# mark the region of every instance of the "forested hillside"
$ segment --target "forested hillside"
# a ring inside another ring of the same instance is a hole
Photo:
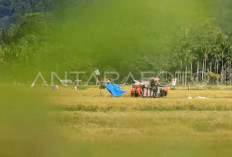
[[[32,78],[39,71],[44,71],[48,72],[53,71],[63,74],[64,71],[71,71],[75,70],[91,72],[97,68],[103,71],[111,70],[117,71],[121,74],[121,78],[132,72],[136,77],[140,77],[140,71],[168,71],[174,74],[179,71],[183,71],[191,73],[202,71],[206,73],[211,72],[224,76],[224,81],[228,81],[231,68],[232,58],[232,39],[231,37],[232,27],[229,14],[232,13],[231,2],[227,0],[220,1],[216,0],[208,1],[180,0],[177,2],[170,0],[166,0],[162,2],[149,0],[145,2],[141,0],[130,0],[126,1],[120,0],[111,1],[103,0],[88,1],[76,0],[63,1],[59,0],[2,0],[0,3],[0,27],[4,28],[0,36],[0,66],[4,69],[17,67],[19,72],[21,68],[27,75],[31,74]],[[205,76],[198,75],[198,79],[203,81]],[[188,75],[186,80],[190,80]],[[27,71],[35,71],[30,73]]]
[[[7,28],[12,24],[19,24],[21,20],[21,17],[25,15],[26,14],[37,12],[41,12],[50,11],[56,7],[60,5],[61,5],[62,1],[60,0],[0,0],[0,28]]]

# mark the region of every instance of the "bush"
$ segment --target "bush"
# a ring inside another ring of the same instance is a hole
[[[220,75],[218,74],[216,74],[212,72],[208,72],[209,79],[210,83],[216,85],[218,82],[220,78]]]

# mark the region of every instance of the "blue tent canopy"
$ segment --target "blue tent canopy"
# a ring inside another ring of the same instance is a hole
[[[113,96],[118,97],[122,96],[126,91],[121,90],[120,86],[116,84],[105,84],[106,89],[110,92]]]

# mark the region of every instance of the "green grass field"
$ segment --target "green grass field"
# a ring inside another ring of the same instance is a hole
[[[70,88],[64,88],[60,91],[53,91],[49,88],[41,87],[37,87],[32,89],[24,88],[24,92],[37,97],[28,99],[28,95],[24,94],[25,104],[24,108],[28,108],[28,106],[42,103],[46,110],[42,110],[31,120],[25,120],[25,117],[22,125],[32,125],[32,128],[46,128],[39,132],[34,129],[35,135],[41,137],[39,141],[48,148],[40,150],[47,153],[39,156],[50,156],[50,151],[54,149],[54,153],[58,156],[68,155],[87,156],[149,156],[162,156],[160,157],[173,156],[179,157],[182,156],[208,156],[212,157],[223,156],[232,156],[232,92],[231,87],[220,87],[196,89],[193,87],[191,91],[187,91],[185,87],[181,87],[171,90],[167,98],[160,98],[156,99],[148,98],[134,98],[130,97],[130,87],[121,87],[129,92],[122,97],[118,98],[113,97],[105,90],[100,90],[95,87],[91,87],[86,90],[80,90],[76,91]],[[24,111],[23,108],[20,113],[24,115],[39,110],[33,109]],[[10,133],[5,133],[10,137],[22,137],[16,132]],[[14,120],[5,122],[8,127],[15,123],[16,116],[12,116]],[[197,99],[198,96],[204,96],[209,98],[205,100]],[[27,137],[38,145],[34,136]],[[12,101],[12,103],[22,99],[22,95]],[[4,151],[7,156],[7,146],[3,145]],[[190,96],[194,98],[191,100],[187,99]],[[39,125],[34,123],[34,121],[38,121]],[[15,138],[11,138],[12,141],[15,142]],[[46,126],[43,125],[46,120]],[[19,102],[17,107],[20,108]],[[11,117],[7,115],[4,117]],[[24,144],[28,142],[23,141]]]

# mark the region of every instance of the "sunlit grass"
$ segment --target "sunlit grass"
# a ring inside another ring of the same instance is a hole
[[[132,137],[134,140],[142,138],[146,139],[160,137],[159,134],[166,137],[175,135],[198,136],[206,137],[221,136],[227,139],[232,137],[232,123],[230,123],[232,108],[232,91],[204,90],[197,91],[171,90],[167,98],[160,98],[156,99],[148,98],[131,98],[128,91],[123,97],[117,98],[112,97],[107,91],[103,90],[101,92],[96,88],[89,88],[88,90],[78,91],[70,89],[64,89],[64,91],[56,91],[52,93],[53,97],[49,101],[51,105],[50,107],[56,109],[58,116],[58,123],[62,126],[68,126],[74,133],[77,138],[86,139],[96,138],[100,140],[104,139],[107,141],[113,137],[113,140],[126,139]],[[209,98],[205,100],[201,100],[196,97],[203,96]],[[129,90],[129,87],[122,87],[126,90]],[[190,96],[194,98],[191,100],[187,99]],[[127,135],[122,137],[119,135]]]
[[[205,88],[202,90],[194,90],[188,91],[181,87],[175,90],[171,90],[168,97],[155,99],[149,98],[134,98],[130,97],[130,86],[123,86],[122,89],[129,91],[122,97],[116,98],[111,96],[106,90],[100,90],[95,87],[90,87],[86,90],[75,90],[69,86],[59,91],[54,91],[49,87],[37,87],[33,88],[25,87],[20,87],[14,92],[7,90],[5,96],[2,107],[7,106],[5,114],[1,114],[4,120],[1,126],[2,130],[0,140],[4,149],[0,153],[5,155],[22,156],[26,151],[29,157],[35,151],[40,152],[38,156],[50,156],[51,153],[56,154],[65,154],[69,156],[75,155],[86,156],[120,156],[211,156],[218,156],[218,154],[229,157],[232,153],[231,149],[232,143],[232,90],[212,90]],[[3,145],[9,142],[16,147],[14,147],[15,152],[9,152],[11,145]],[[197,99],[198,96],[204,96],[208,98],[204,100]],[[194,98],[191,100],[187,99],[190,96]],[[8,99],[15,95],[15,99]],[[22,146],[17,148],[17,144]],[[48,110],[44,111],[45,106]],[[44,146],[42,146],[44,140]]]

